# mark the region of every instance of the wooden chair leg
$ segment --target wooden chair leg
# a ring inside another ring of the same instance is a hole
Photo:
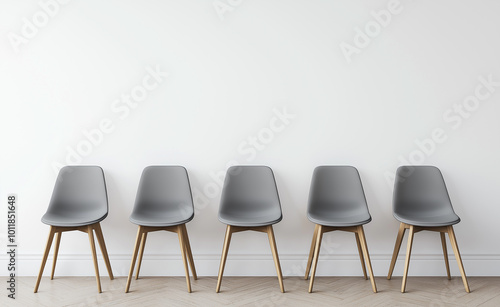
[[[147,238],[147,232],[143,232],[140,245],[139,254],[137,262],[136,274],[135,278],[136,280],[138,279],[141,266],[144,252],[146,242]]]
[[[96,233],[97,240],[99,244],[101,252],[103,256],[108,273],[109,276],[112,281],[114,278],[110,262],[109,257],[105,243],[100,223],[96,223],[94,228]]]
[[[88,226],[87,229],[87,233],[88,233],[91,250],[93,259],[96,277],[97,286],[99,294],[100,293],[102,293],[98,265],[94,238],[92,226]]]
[[[453,227],[454,226],[448,226],[448,235],[450,239],[450,242],[454,251],[455,256],[460,270],[464,286],[467,293],[470,293],[470,290],[465,272],[462,261],[458,246],[454,232]]]
[[[306,267],[305,275],[305,279],[306,281],[309,277],[309,273],[311,268],[313,256],[315,248],[316,237],[318,228],[318,226],[316,223],[311,244],[310,251],[307,264]]]
[[[323,232],[323,227],[322,225],[318,225],[318,229],[316,237],[315,249],[313,258],[312,262],[312,269],[310,279],[309,289],[308,292],[312,294],[314,280],[316,271],[319,254]]]
[[[57,259],[60,243],[62,232],[57,232],[56,234],[55,251],[54,249],[53,263],[52,265],[51,278],[49,279],[53,280],[55,270]]]
[[[372,287],[373,292],[377,294],[377,290],[375,280],[372,269],[371,262],[368,249],[365,235],[363,226],[358,226],[357,229],[357,233],[355,234],[359,235],[359,238],[361,245],[362,250],[365,257],[366,265],[367,265]]]
[[[187,229],[185,224],[182,225],[183,231],[184,239],[186,251],[188,256],[189,263],[194,280],[197,280],[197,275],[196,271],[193,257],[192,253],[189,239]]]
[[[451,280],[451,278],[449,264],[447,249],[446,243],[445,234],[444,232],[440,232],[441,241],[442,245],[444,259],[447,273],[447,276],[448,280]]]
[[[143,232],[143,227],[139,225],[138,229],[135,246],[134,245],[134,250],[131,261],[131,264],[128,277],[126,286],[125,293],[129,293],[130,283],[131,285],[132,276],[136,260],[140,244]]]
[[[37,293],[39,286],[41,280],[48,255],[49,254],[53,239],[55,232],[55,228],[51,225],[46,246],[44,254],[39,272],[34,290],[34,293]]]
[[[277,249],[276,244],[274,233],[272,225],[268,225],[270,226],[267,226],[267,232],[272,253],[276,269],[280,287],[282,293],[285,293],[281,268]]]
[[[407,250],[405,264],[404,273],[402,283],[401,292],[404,293],[405,291],[407,278],[409,267],[411,253],[412,245],[415,229],[414,225],[410,225],[410,227],[408,239]]]
[[[217,284],[216,291],[218,294],[220,290],[223,273],[228,252],[232,234],[232,229],[230,225],[227,225],[224,243],[222,252],[220,265]]]
[[[396,240],[392,258],[390,265],[388,274],[387,279],[391,279],[393,272],[397,259],[400,249],[403,237],[406,229],[404,223],[400,223],[400,225],[398,233]]]
[[[367,280],[368,279],[367,274],[366,268],[363,255],[362,248],[360,244],[360,241],[358,233],[356,232],[355,234],[358,251],[363,272],[365,280]]]
[[[191,288],[189,270],[185,245],[183,231],[182,225],[178,225],[180,226],[177,226],[177,230],[179,241],[182,257],[186,276],[186,280],[188,292],[191,293]]]

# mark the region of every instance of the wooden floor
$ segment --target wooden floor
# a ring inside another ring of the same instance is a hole
[[[119,277],[111,282],[107,276],[101,276],[103,294],[97,294],[95,277],[56,277],[51,281],[47,276],[42,279],[38,294],[33,294],[36,277],[20,277],[17,286],[17,300],[6,299],[5,289],[1,291],[0,306],[93,306],[97,305],[110,306],[321,306],[500,306],[500,277],[469,277],[471,293],[466,294],[460,277],[453,277],[451,281],[443,277],[408,277],[407,294],[400,293],[401,277],[395,277],[391,280],[381,277],[376,278],[379,293],[373,294],[369,280],[365,280],[361,277],[317,277],[314,286],[314,293],[308,294],[308,282],[299,277],[284,277],[286,293],[280,293],[277,277],[224,277],[220,293],[215,293],[217,281],[215,277],[201,277],[196,281],[192,280],[192,293],[187,293],[185,277],[144,277],[132,281],[130,293],[124,293],[127,278]]]

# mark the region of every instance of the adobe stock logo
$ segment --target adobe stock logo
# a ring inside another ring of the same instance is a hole
[[[230,160],[226,163],[225,168],[218,171],[214,171],[208,172],[211,180],[203,186],[202,191],[192,186],[193,199],[195,203],[195,211],[199,212],[208,206],[211,200],[219,196],[222,190],[227,168],[234,165],[239,165],[243,163],[250,163],[256,159],[259,153],[266,149],[278,135],[282,134],[286,128],[290,125],[297,115],[288,111],[287,107],[282,107],[281,109],[275,108],[272,109],[273,115],[265,126],[260,128],[257,132],[248,136],[240,142],[236,149],[239,155],[238,158]]]
[[[231,12],[243,2],[243,0],[227,0],[223,1],[219,0],[216,0],[213,2],[213,6],[217,14],[222,22],[225,18],[225,14],[229,12]]]
[[[491,74],[484,76],[480,75],[477,79],[478,81],[470,95],[463,98],[461,102],[454,103],[453,105],[444,111],[442,116],[443,122],[447,124],[438,126],[433,129],[428,136],[422,139],[415,139],[413,143],[417,146],[407,154],[398,156],[399,164],[412,166],[415,165],[420,165],[426,162],[427,158],[431,156],[449,139],[450,131],[456,131],[463,125],[465,121],[473,117],[474,113],[487,101],[492,101],[491,97],[495,94],[500,86],[500,81],[494,80],[493,75]],[[392,171],[386,171],[384,174],[388,186],[393,186],[397,175]],[[413,172],[413,167],[406,168],[406,174],[402,177],[397,178],[399,180],[403,180]]]
[[[15,52],[18,53],[20,52],[20,47],[29,43],[30,40],[36,37],[41,29],[47,26],[52,19],[57,16],[60,11],[61,5],[67,4],[71,0],[43,0],[37,3],[40,7],[40,9],[32,15],[33,16],[29,19],[25,17],[22,20],[23,23],[20,30],[20,34],[9,32],[7,36]]]
[[[383,29],[387,27],[391,22],[394,15],[398,15],[403,11],[403,7],[399,1],[400,0],[390,0],[387,4],[387,9],[383,9],[377,12],[371,10],[370,14],[373,18],[373,20],[368,21],[365,25],[363,29],[356,27],[354,29],[355,33],[352,44],[342,41],[339,46],[348,63],[352,63],[352,56],[355,54],[360,54],[362,50],[368,47],[374,38],[378,37],[381,33]]]
[[[274,108],[273,110],[274,116],[270,119],[268,127],[264,127],[259,130],[257,134],[248,136],[246,140],[242,141],[237,148],[238,153],[243,156],[247,154],[246,161],[248,162],[252,161],[257,157],[257,153],[265,149],[268,144],[272,142],[276,134],[282,132],[290,123],[296,116],[296,115],[288,112],[286,108],[284,108],[281,110]],[[233,161],[234,165],[238,165],[238,162]]]
[[[119,118],[113,119],[109,117],[103,117],[94,128],[82,130],[82,136],[74,146],[67,146],[65,158],[62,163],[54,161],[52,165],[53,170],[57,174],[64,165],[77,165],[81,163],[85,157],[91,155],[95,148],[102,144],[109,134],[115,131],[117,120],[123,121],[127,118],[133,110],[139,107],[141,103],[145,101],[151,92],[158,88],[165,80],[170,75],[166,72],[161,70],[158,65],[154,68],[149,66],[145,67],[146,73],[143,77],[141,83],[136,85],[130,91],[121,94],[120,98],[114,100],[110,105],[111,113]]]

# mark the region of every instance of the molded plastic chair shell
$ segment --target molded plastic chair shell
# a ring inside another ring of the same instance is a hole
[[[181,166],[149,166],[144,169],[141,177],[134,208],[129,220],[135,224],[143,226],[156,227],[163,227],[184,224],[192,220],[194,216],[194,209],[189,180],[187,170]]]
[[[102,168],[98,166],[65,166],[60,170],[47,212],[44,215],[41,219],[43,223],[53,226],[64,227],[75,227],[89,225],[97,223],[105,219],[108,213],[108,202],[104,174]]]
[[[451,202],[441,171],[437,168],[433,166],[402,166],[397,169],[393,201],[393,215],[399,221],[410,225],[430,227],[448,226],[456,224],[460,222],[459,216],[455,214]]]
[[[371,217],[368,208],[360,177],[357,169],[351,166],[319,166],[315,168],[311,185],[307,215],[310,221],[316,224],[335,227],[343,227],[363,225],[371,221]]]
[[[219,211],[219,220],[223,223],[234,226],[245,227],[254,227],[270,225],[277,223],[282,219],[281,205],[273,172],[268,166],[233,166],[228,169],[224,184]]]

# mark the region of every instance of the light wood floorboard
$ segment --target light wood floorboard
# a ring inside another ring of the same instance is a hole
[[[37,294],[33,293],[36,277],[18,277],[16,301],[7,298],[4,290],[0,302],[0,306],[175,306],[328,306],[500,306],[500,277],[469,277],[471,293],[467,294],[464,290],[462,280],[456,276],[449,280],[445,277],[408,277],[407,293],[400,293],[401,277],[393,277],[392,281],[382,277],[376,277],[379,293],[372,293],[370,282],[361,277],[316,277],[314,293],[308,293],[308,281],[300,277],[284,277],[286,293],[281,293],[277,277],[225,277],[220,293],[215,293],[217,277],[201,277],[197,280],[192,280],[192,294],[186,291],[185,277],[140,277],[134,284],[129,293],[124,293],[127,277],[120,277],[110,280],[107,276],[101,279],[103,293],[98,294],[95,289],[95,277],[56,277],[52,280],[44,276]]]

